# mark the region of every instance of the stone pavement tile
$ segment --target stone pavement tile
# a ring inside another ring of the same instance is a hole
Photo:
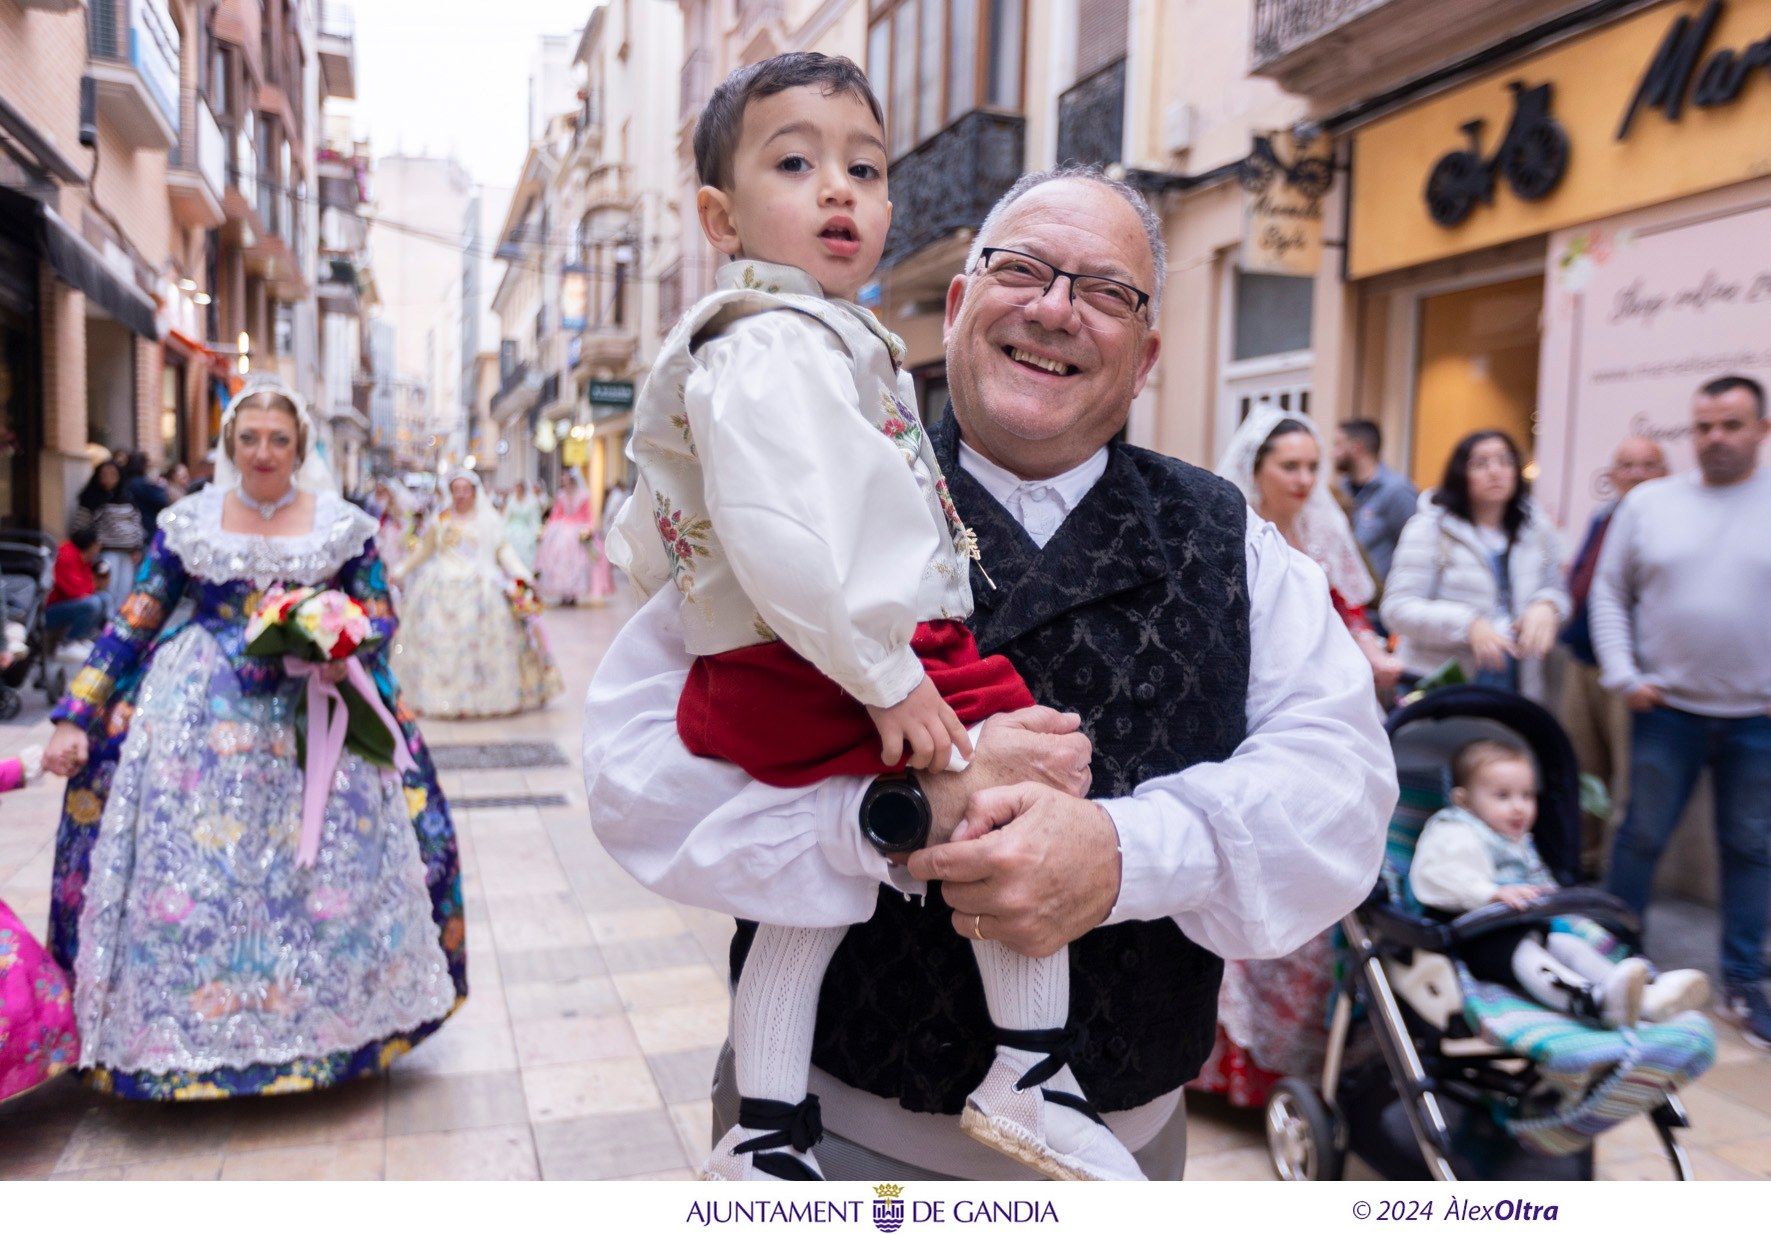
[[[1601,1160],[1599,1178],[1609,1180],[1669,1181],[1674,1178],[1671,1161],[1659,1153]],[[1753,1180],[1760,1177],[1721,1158],[1704,1148],[1690,1148],[1688,1152],[1694,1179],[1701,1181],[1728,1180]]]
[[[1661,1154],[1661,1146],[1658,1136],[1650,1120],[1645,1115],[1630,1119],[1601,1135],[1597,1142],[1601,1159],[1612,1158],[1625,1159],[1636,1156]],[[1689,1144],[1688,1135],[1684,1129],[1679,1134],[1681,1143]]]
[[[1761,1179],[1771,1179],[1771,1136],[1716,1144],[1709,1147],[1715,1156]]]
[[[634,1012],[628,1018],[643,1051],[649,1055],[702,1047],[718,1047],[725,1041],[728,1022],[728,1000],[721,1000]]]
[[[1707,1146],[1720,1142],[1771,1136],[1771,1114],[1744,1105],[1706,1087],[1694,1086],[1681,1093],[1692,1127],[1679,1133],[1682,1144]]]
[[[396,1072],[434,1074],[466,1074],[513,1070],[518,1063],[514,1038],[509,1024],[502,1021],[477,1024],[459,1024],[451,1020],[431,1037],[397,1060],[394,1066]]]
[[[1726,1094],[1731,1100],[1751,1107],[1771,1116],[1771,1058],[1756,1051],[1754,1058],[1733,1063],[1719,1063],[1698,1082],[1702,1087]]]
[[[539,1180],[540,1172],[531,1130],[523,1124],[509,1126],[394,1136],[386,1141],[386,1180]]]
[[[698,964],[615,974],[613,980],[628,1011],[673,1007],[682,1004],[719,1000],[727,995],[727,984],[722,974],[708,962]]]
[[[620,1012],[624,1006],[612,980],[606,977],[589,977],[557,981],[519,983],[505,986],[504,997],[511,1021],[597,1016]]]
[[[507,989],[531,983],[562,983],[584,978],[605,977],[607,970],[599,950],[594,947],[575,946],[517,949],[501,949],[499,959],[505,985]]]
[[[661,903],[658,896],[640,885],[618,867],[604,868],[593,863],[575,862],[560,868],[571,889],[589,912],[616,912],[645,909]]]
[[[228,1155],[291,1146],[382,1138],[386,1131],[387,1077],[375,1075],[311,1093],[242,1099],[238,1103],[233,1129],[226,1146]]]
[[[493,917],[493,933],[500,951],[552,947],[591,946],[592,938],[588,925],[574,907],[572,912],[560,916],[550,912],[538,912],[533,914],[513,913]]]
[[[672,1104],[707,1099],[710,1095],[714,1070],[719,1054],[719,1047],[702,1047],[647,1055],[647,1060],[664,1102]]]
[[[1232,1149],[1208,1154],[1195,1155],[1189,1150],[1184,1171],[1186,1180],[1258,1180],[1267,1181],[1276,1179],[1267,1150],[1263,1147]]]
[[[631,939],[604,943],[601,948],[604,962],[611,974],[656,970],[662,968],[706,963],[705,954],[693,937],[687,934],[678,934],[673,936]]]
[[[1265,1149],[1264,1115],[1262,1111],[1232,1107],[1220,1096],[1189,1092],[1186,1096],[1187,1110],[1187,1149],[1189,1161],[1194,1157],[1230,1150],[1254,1147]]]
[[[99,1098],[70,1075],[63,1076],[0,1104],[0,1180],[47,1178],[55,1168],[86,1113],[96,1105]]]
[[[684,1150],[691,1162],[698,1165],[704,1162],[711,1153],[711,1099],[703,1098],[698,1100],[673,1104],[669,1108],[671,1116]]]
[[[638,1055],[642,1049],[627,1018],[619,1013],[597,1016],[575,1016],[517,1021],[513,1026],[519,1060],[524,1069],[571,1063],[580,1063]]]
[[[696,1181],[699,1177],[696,1172],[688,1169],[679,1169],[622,1177],[620,1182],[661,1181]]]
[[[599,944],[604,946],[639,939],[669,938],[681,935],[684,930],[683,910],[666,905],[658,905],[653,907],[621,912],[589,912],[588,919]]]
[[[656,1110],[664,1104],[643,1056],[636,1054],[617,1058],[524,1069],[523,1086],[531,1122],[539,1124],[618,1112]]]
[[[123,1165],[224,1151],[237,1114],[235,1102],[203,1102],[158,1104],[129,1102],[113,1099],[86,1111],[57,1161],[55,1170],[62,1172]]]
[[[389,1138],[419,1134],[450,1132],[525,1123],[528,1119],[520,1070],[511,1069],[503,1071],[452,1075],[412,1074],[396,1070],[389,1078],[386,1128]]]
[[[265,1149],[236,1154],[230,1152],[223,1161],[221,1179],[228,1180],[316,1181],[377,1180],[384,1178],[387,1147],[383,1139],[378,1139]]]
[[[224,1158],[223,1154],[218,1151],[194,1156],[164,1159],[111,1167],[57,1173],[50,1177],[57,1180],[144,1180],[167,1181],[209,1181],[220,1179]]]
[[[614,1179],[656,1172],[684,1170],[690,1168],[668,1112],[660,1108],[651,1111],[595,1116],[537,1125],[533,1128],[544,1179]]]

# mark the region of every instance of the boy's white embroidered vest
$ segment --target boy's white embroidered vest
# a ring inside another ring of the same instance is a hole
[[[672,582],[685,597],[680,616],[687,651],[707,655],[776,639],[735,578],[706,506],[704,480],[685,407],[685,385],[698,362],[691,348],[747,315],[786,310],[802,314],[836,334],[846,350],[861,397],[860,408],[831,408],[831,415],[860,415],[897,445],[906,463],[905,483],[917,484],[943,547],[922,572],[916,609],[919,620],[965,619],[972,609],[967,557],[976,557],[976,542],[955,511],[940,468],[914,406],[914,381],[900,366],[904,345],[867,310],[848,302],[826,299],[814,279],[797,268],[740,260],[723,266],[716,276],[717,290],[700,301],[670,330],[636,403],[629,453],[639,472],[634,494],[624,506],[605,544],[612,560],[646,597]]]

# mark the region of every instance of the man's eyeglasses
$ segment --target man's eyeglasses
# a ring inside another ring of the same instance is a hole
[[[1044,297],[1061,277],[1070,279],[1070,300],[1103,317],[1119,321],[1131,320],[1146,309],[1151,298],[1148,293],[1130,284],[1103,276],[1083,274],[1063,270],[1029,254],[1008,248],[987,247],[982,249],[975,271],[1002,288],[1013,291],[1024,290]]]

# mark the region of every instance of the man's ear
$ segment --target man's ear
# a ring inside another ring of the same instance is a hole
[[[1142,392],[1159,356],[1160,350],[1160,335],[1158,330],[1150,329],[1144,344],[1144,353],[1141,358],[1132,393],[1133,399]]]
[[[742,244],[735,225],[731,194],[712,186],[701,186],[696,195],[697,214],[704,234],[715,249],[729,257],[737,257]]]
[[[962,273],[954,276],[946,293],[943,329],[943,342],[944,344],[954,328],[967,289],[968,277]]]

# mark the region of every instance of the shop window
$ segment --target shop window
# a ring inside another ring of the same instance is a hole
[[[1080,81],[1127,55],[1131,0],[1092,0],[1078,6],[1075,80]]]
[[[1311,406],[1313,279],[1254,273],[1231,268],[1226,286],[1227,333],[1219,407],[1215,428],[1219,443],[1225,442],[1256,405],[1267,401],[1285,411],[1309,415]]]
[[[1314,282],[1311,278],[1245,272],[1238,270],[1235,275],[1235,307],[1233,360],[1240,361],[1308,350],[1311,345]]]

